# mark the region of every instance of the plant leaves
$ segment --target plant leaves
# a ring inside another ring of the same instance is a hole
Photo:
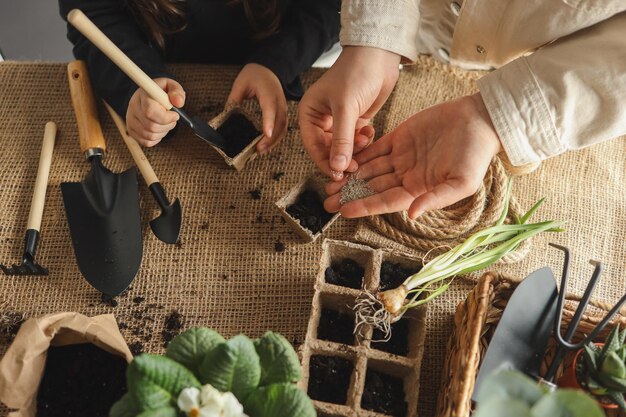
[[[477,412],[473,414],[473,417],[535,417],[531,413],[529,405],[525,402],[517,399],[494,398],[478,404]]]
[[[615,351],[620,348],[623,343],[620,343],[620,338],[619,325],[615,325],[605,342],[605,343],[602,349],[602,357],[611,352]]]
[[[604,413],[595,400],[581,391],[570,389],[560,389],[543,397],[539,402],[532,407],[532,417],[604,417]]]
[[[184,388],[193,387],[199,388],[200,384],[193,374],[184,366],[173,360],[162,356],[146,354],[142,354],[134,358],[127,370],[127,378],[128,390],[141,410],[156,409],[169,406],[175,403],[179,394]]]
[[[252,341],[244,335],[238,335],[224,343],[218,344],[205,355],[199,370],[202,384],[210,384],[221,392],[232,392],[240,402],[244,401],[250,392],[258,386],[261,376],[260,360]]]
[[[114,403],[109,413],[109,417],[136,417],[140,413],[141,409],[136,403],[133,397],[127,392],[121,399]]]
[[[476,400],[479,404],[497,399],[514,399],[522,401],[531,406],[537,402],[545,394],[533,380],[521,373],[510,370],[498,371],[488,377],[480,388]]]
[[[316,412],[312,402],[305,392],[297,388],[294,384],[288,383],[281,383],[261,387],[256,390],[249,396],[244,405],[244,410],[247,415],[257,417],[316,417]]]
[[[594,373],[598,368],[598,362],[600,354],[599,348],[593,344],[585,344],[584,347],[583,355],[585,362],[588,371]]]
[[[626,412],[626,403],[624,398],[624,394],[620,392],[611,392],[607,394],[608,398],[620,407],[622,411]]]
[[[291,344],[282,335],[271,332],[267,332],[259,339],[253,342],[260,359],[261,375],[260,386],[269,385],[275,383],[280,383],[297,382],[301,377],[301,366],[297,355]]]
[[[169,344],[165,356],[170,358],[178,362],[186,367],[199,377],[199,368],[203,357],[218,344],[226,341],[219,333],[207,328],[200,328],[196,327],[188,330],[175,337]]]
[[[607,354],[602,363],[601,369],[602,373],[618,378],[622,379],[626,378],[626,366],[616,351],[614,351]]]
[[[178,417],[178,409],[174,407],[164,407],[162,408],[146,410],[135,416],[137,417]]]

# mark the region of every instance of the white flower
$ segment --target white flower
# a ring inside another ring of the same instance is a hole
[[[179,409],[186,413],[187,417],[247,417],[243,412],[243,407],[232,393],[229,392],[223,393],[208,384],[203,386],[200,390],[194,387],[183,389],[180,394],[177,402]]]

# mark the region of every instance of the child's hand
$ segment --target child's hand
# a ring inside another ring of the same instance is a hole
[[[151,147],[159,143],[168,132],[174,128],[180,116],[176,112],[167,110],[157,102],[149,97],[143,89],[139,88],[130,99],[126,115],[126,125],[129,134],[139,142],[142,146]],[[185,92],[179,83],[169,78],[157,78],[153,80],[166,92],[167,92],[171,103],[176,107],[183,107],[185,100]]]
[[[273,72],[262,65],[251,63],[243,67],[233,84],[228,100],[240,104],[244,99],[257,98],[262,111],[262,120],[264,137],[257,143],[257,151],[259,155],[263,155],[270,151],[285,135],[287,130],[287,105],[283,90],[279,80]]]

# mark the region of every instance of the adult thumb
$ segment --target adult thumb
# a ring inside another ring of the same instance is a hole
[[[357,122],[359,115],[351,109],[342,106],[333,110],[333,132],[329,163],[331,171],[342,172],[347,170],[353,155],[354,137]]]
[[[177,81],[168,78],[167,83],[165,90],[168,94],[169,100],[175,107],[180,108],[184,106],[185,102],[186,94],[183,88]]]

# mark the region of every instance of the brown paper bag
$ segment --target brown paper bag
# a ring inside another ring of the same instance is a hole
[[[91,343],[108,352],[125,358],[129,363],[132,359],[132,355],[120,332],[113,315],[102,315],[91,318],[77,313],[69,313],[65,312],[47,315],[27,320],[21,327],[15,339],[0,362],[0,400],[8,407],[17,411],[9,413],[8,417],[35,417],[37,392],[44,371],[48,347],[84,343]]]

